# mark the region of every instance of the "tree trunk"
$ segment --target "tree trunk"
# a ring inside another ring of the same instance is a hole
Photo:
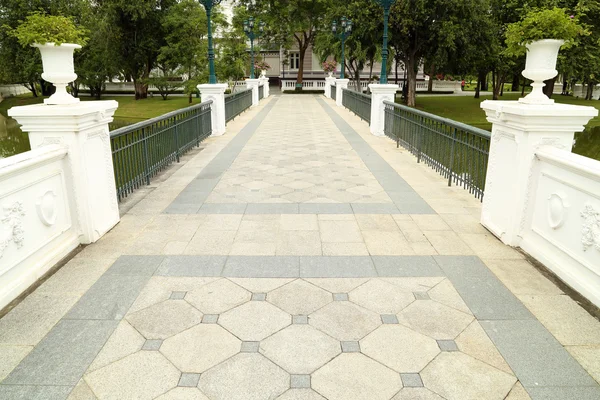
[[[297,78],[296,85],[296,90],[301,90],[301,85],[303,81],[304,61],[308,45],[306,44],[299,46],[299,65]]]
[[[398,69],[398,61],[396,58],[395,63],[395,84],[397,85],[399,80]]]
[[[522,84],[521,96],[524,96],[525,94],[526,85],[527,81],[526,78],[523,77]]]
[[[594,86],[592,83],[589,83],[587,87],[586,97],[585,99],[587,100],[591,100],[593,96],[593,92]]]
[[[34,97],[38,97],[37,91],[36,89],[35,82],[30,82],[23,85],[27,88],[27,89],[31,91]]]
[[[487,71],[485,72],[483,72],[481,76],[481,90],[484,91],[488,91],[489,89],[489,84],[487,78]]]
[[[544,95],[545,94],[550,98],[552,97],[556,80],[557,80],[557,77],[554,77],[554,78],[544,81],[545,85],[543,88]]]
[[[515,92],[519,91],[520,83],[520,78],[521,74],[517,72],[513,72],[513,77],[511,91]]]
[[[429,79],[428,83],[428,87],[427,91],[429,92],[433,92],[433,77],[435,73],[435,66],[433,63],[430,68]]]
[[[480,97],[480,93],[483,79],[482,76],[483,75],[482,72],[479,72],[478,75],[477,83],[476,87],[475,94],[474,98],[479,99]]]
[[[405,62],[406,67],[408,83],[407,102],[408,107],[416,107],[416,86],[417,72],[415,69],[415,62],[414,57],[409,57],[406,63]]]
[[[562,95],[567,95],[568,93],[568,79],[565,79],[567,78],[563,76],[563,80]]]

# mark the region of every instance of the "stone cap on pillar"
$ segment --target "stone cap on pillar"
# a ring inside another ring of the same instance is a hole
[[[372,93],[383,94],[395,94],[399,88],[399,85],[393,84],[369,84],[368,86]]]
[[[80,131],[92,127],[112,122],[114,113],[118,107],[118,102],[114,100],[106,100],[104,101],[87,101],[66,105],[53,105],[39,104],[23,106],[17,106],[8,110],[8,115],[17,120],[24,132],[67,132]]]
[[[228,84],[222,83],[223,84],[216,83],[218,84],[201,84],[197,85],[198,91],[199,89],[201,93],[214,94],[220,94],[224,93],[227,89],[228,88]]]
[[[254,79],[247,79],[245,80],[246,84],[248,87],[255,86],[259,86],[262,80],[261,78],[256,78]]]
[[[570,133],[583,131],[585,126],[590,119],[598,115],[598,111],[595,107],[587,106],[580,106],[556,103],[552,104],[526,104],[515,101],[494,101],[486,100],[481,103],[480,107],[486,112],[487,120],[492,123],[500,123],[518,130],[533,132],[566,132]]]

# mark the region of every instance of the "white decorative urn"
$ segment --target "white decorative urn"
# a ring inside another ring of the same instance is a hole
[[[329,78],[333,77],[333,71],[329,71],[328,73],[328,77],[331,77]]]
[[[60,45],[56,45],[52,43],[34,44],[31,46],[39,48],[42,58],[43,68],[42,78],[55,86],[56,90],[54,94],[44,101],[45,104],[53,105],[72,104],[80,102],[79,98],[75,98],[67,92],[66,88],[68,84],[77,78],[74,68],[73,54],[75,49],[79,49],[82,47],[76,44],[64,43]]]
[[[265,70],[261,70],[261,77],[264,77],[262,78],[266,77],[266,75],[267,71]]]
[[[527,104],[553,104],[554,100],[550,99],[543,93],[544,81],[555,77],[558,73],[556,66],[559,49],[564,44],[564,40],[548,39],[536,41],[526,45],[527,49],[526,64],[525,69],[522,73],[523,76],[533,81],[532,85],[532,92],[523,98],[519,99],[519,102]]]

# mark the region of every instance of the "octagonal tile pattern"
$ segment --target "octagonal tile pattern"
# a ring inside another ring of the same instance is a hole
[[[126,317],[130,324],[135,328],[147,339],[165,339],[197,324],[202,320],[202,313],[183,300],[167,300],[131,314]]]
[[[397,315],[400,324],[407,326],[423,334],[439,340],[451,340],[455,338],[473,321],[474,317],[434,301],[428,300],[418,300],[407,307]]]
[[[302,324],[303,325],[291,325],[263,341],[260,346],[261,353],[292,374],[309,374],[329,361],[339,354],[341,350],[339,342],[310,326]]]
[[[201,324],[172,337],[164,341],[159,350],[180,370],[187,372],[202,373],[230,357],[236,354],[240,351],[241,341],[223,328],[215,324]]]
[[[298,279],[283,286],[269,293],[267,300],[283,310],[293,315],[307,315],[319,309],[332,301],[332,295],[326,291],[303,280]],[[298,298],[302,298],[305,300],[298,303]]]
[[[221,315],[219,319],[220,324],[239,338],[245,341],[258,341],[262,340],[285,327],[291,324],[292,316],[267,302],[261,301],[254,301],[242,305]]]
[[[312,377],[312,387],[326,398],[330,400],[388,400],[403,387],[399,374],[362,354],[356,353],[344,353],[314,373]]]
[[[400,291],[397,287],[390,283],[377,279],[373,279],[368,282],[360,286],[349,293],[349,300],[363,307],[379,314],[396,314],[400,312],[416,299],[412,293]]]
[[[240,353],[201,375],[198,387],[212,400],[254,400],[273,399],[289,389],[290,376],[282,369],[258,353]]]
[[[335,301],[312,314],[309,319],[309,323],[316,328],[341,341],[358,341],[378,327],[381,323],[380,316],[359,306],[347,301]]]
[[[186,300],[187,301],[205,314],[220,314],[250,300],[251,298],[251,293],[243,288],[226,279],[221,279],[203,286],[196,290],[187,293]]]

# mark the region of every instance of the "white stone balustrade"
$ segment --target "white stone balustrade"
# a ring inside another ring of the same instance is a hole
[[[252,107],[254,107],[258,106],[259,102],[259,86],[261,86],[261,79],[259,78],[257,79],[246,79],[246,86],[247,88],[252,89]]]
[[[542,263],[568,284],[595,304],[600,306],[600,162],[570,153],[575,133],[583,130],[586,123],[599,113],[595,108],[560,104],[542,105],[521,104],[514,101],[484,101],[481,105],[493,127],[481,220],[482,224],[506,244],[521,248]]]
[[[201,102],[212,100],[213,102],[211,106],[211,116],[212,132],[211,136],[222,136],[226,131],[225,99],[225,92],[228,88],[228,84],[202,84],[197,86],[201,94]]]
[[[369,87],[371,91],[371,105],[370,128],[371,133],[376,136],[384,136],[385,114],[384,115],[385,108],[384,101],[395,102],[395,95],[399,87],[398,85],[392,84],[371,84]]]
[[[26,289],[77,246],[95,242],[119,222],[120,218],[117,201],[108,124],[112,121],[112,117],[119,104],[115,101],[89,101],[66,106],[35,105],[11,108],[8,113],[20,123],[23,131],[28,132],[32,150],[0,161],[0,309]]]
[[[340,107],[343,107],[343,90],[348,88],[349,79],[337,79],[335,80],[336,100],[336,105]]]

